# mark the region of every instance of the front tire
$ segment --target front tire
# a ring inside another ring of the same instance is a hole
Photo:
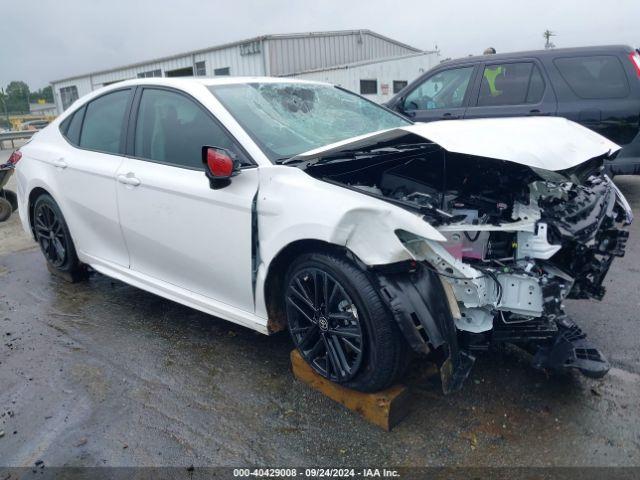
[[[353,389],[370,392],[384,389],[398,380],[406,366],[409,349],[397,325],[383,303],[374,285],[365,273],[350,262],[336,255],[315,253],[303,255],[292,264],[286,276],[285,303],[289,330],[295,346],[306,361],[317,373],[332,381]]]
[[[33,210],[33,225],[36,239],[52,273],[56,273],[72,283],[84,277],[85,269],[79,260],[67,225],[61,210],[51,196],[47,194],[42,194],[36,200]]]

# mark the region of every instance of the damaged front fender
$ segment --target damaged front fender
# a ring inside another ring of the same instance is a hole
[[[394,233],[398,228],[414,231],[422,237],[435,241],[444,241],[445,237],[420,216],[397,207],[382,200],[359,194],[331,184],[317,181],[298,169],[274,166],[261,169],[261,184],[258,197],[258,227],[260,234],[260,259],[267,267],[275,256],[288,245],[301,240],[312,239],[347,248],[367,266],[384,265],[412,259],[411,255]]]
[[[390,264],[413,259],[412,255],[404,246],[394,231],[399,228],[406,228],[420,231],[422,235],[434,241],[442,241],[447,240],[436,229],[411,213],[384,204],[366,208],[350,209],[341,215],[333,230],[329,241],[334,244],[344,246],[352,252],[364,263],[370,266]]]

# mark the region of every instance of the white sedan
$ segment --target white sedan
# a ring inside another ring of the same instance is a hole
[[[227,78],[223,79],[142,79],[112,84],[80,99],[10,158],[16,166],[20,215],[24,228],[35,236],[51,269],[74,281],[86,278],[88,268],[185,305],[266,334],[287,328],[303,357],[319,374],[352,388],[373,392],[394,383],[401,376],[411,354],[431,354],[440,366],[444,392],[459,389],[477,354],[505,341],[531,350],[535,367],[550,370],[576,369],[597,377],[608,371],[607,361],[563,311],[563,298],[602,298],[603,281],[613,257],[623,255],[631,213],[623,196],[602,172],[602,166],[620,147],[587,129],[561,118],[529,118],[453,121],[415,124],[359,96],[329,84],[288,79]]]

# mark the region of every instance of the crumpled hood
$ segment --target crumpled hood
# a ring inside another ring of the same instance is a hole
[[[391,140],[401,137],[407,133],[413,133],[437,144],[447,151],[513,162],[534,168],[558,171],[574,167],[588,160],[617,152],[621,147],[602,136],[574,122],[558,117],[512,117],[508,118],[439,121],[427,123],[418,123],[404,127],[382,131],[349,139],[300,154],[296,158],[308,160],[346,149],[360,149],[377,142]]]

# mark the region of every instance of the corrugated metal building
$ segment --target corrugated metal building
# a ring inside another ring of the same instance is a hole
[[[121,67],[63,79],[52,82],[57,109],[60,113],[78,98],[93,90],[115,82],[133,78],[189,76],[205,76],[209,77],[222,75],[245,76],[291,76],[328,81],[365,95],[377,101],[384,101],[418,75],[435,64],[438,52],[425,52],[368,30],[344,31],[267,35]]]

